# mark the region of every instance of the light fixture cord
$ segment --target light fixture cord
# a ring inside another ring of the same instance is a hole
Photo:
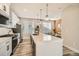
[[[41,19],[42,13],[42,9],[40,9],[40,21]]]
[[[46,5],[46,17],[48,17],[48,2]]]

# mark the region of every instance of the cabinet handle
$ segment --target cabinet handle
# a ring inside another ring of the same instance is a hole
[[[9,45],[7,45],[7,52],[9,49]]]
[[[3,9],[5,12],[6,10],[6,6],[4,4]]]

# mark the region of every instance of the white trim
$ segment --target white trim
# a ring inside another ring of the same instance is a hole
[[[79,50],[76,49],[68,46],[69,45],[64,45],[64,46],[77,53],[79,53]]]

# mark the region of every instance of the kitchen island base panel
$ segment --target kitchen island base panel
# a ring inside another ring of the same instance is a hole
[[[32,46],[34,47],[35,45],[35,48],[32,49],[36,52],[34,52],[36,56],[63,56],[63,39],[56,37],[52,36],[51,40],[46,40],[48,41],[44,40],[43,41],[42,35],[32,35],[31,38]],[[47,36],[46,34],[45,38]],[[51,35],[50,34],[50,36],[51,36]],[[33,45],[33,43],[34,43],[34,44]]]

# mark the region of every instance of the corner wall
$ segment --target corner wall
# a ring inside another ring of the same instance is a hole
[[[79,4],[73,4],[68,7],[64,9],[62,17],[62,36],[64,40],[64,46],[68,47],[69,48],[74,51],[79,53]]]

